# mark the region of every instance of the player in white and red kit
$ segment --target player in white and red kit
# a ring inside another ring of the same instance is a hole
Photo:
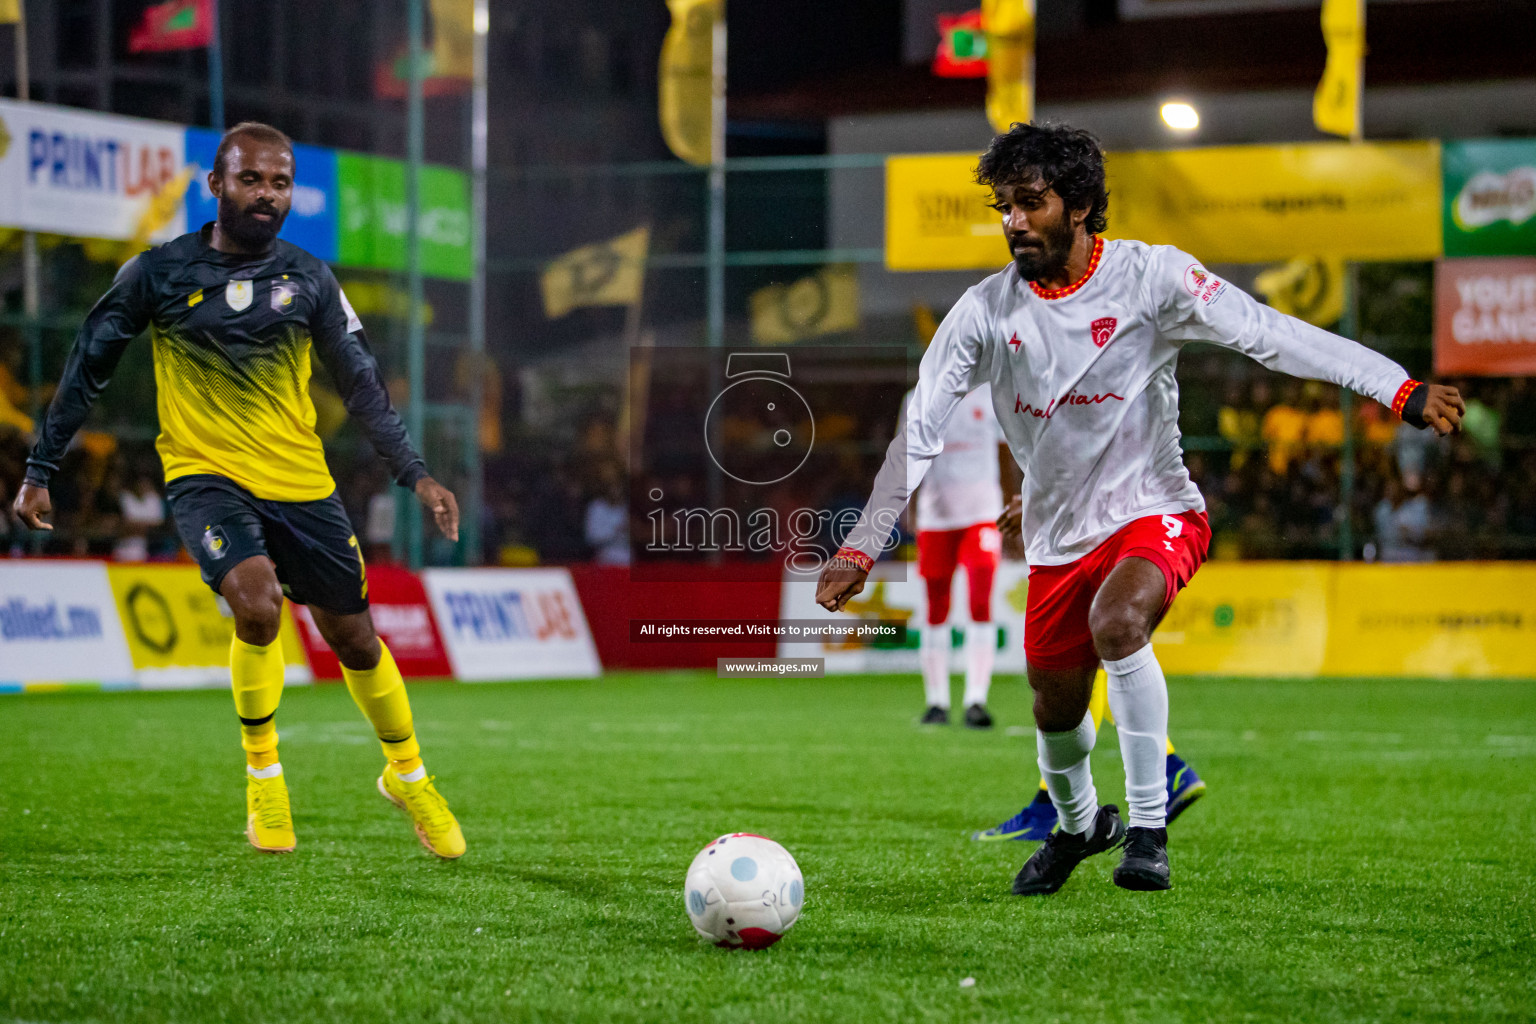
[[[834,612],[861,590],[869,567],[942,444],[944,426],[964,395],[987,385],[1005,437],[1025,475],[1022,524],[1031,571],[1026,610],[1025,647],[1037,729],[1038,760],[1061,825],[1028,859],[1012,884],[1015,894],[1055,893],[1085,857],[1125,844],[1114,882],[1127,889],[1168,889],[1165,754],[1168,714],[1167,686],[1150,642],[1151,631],[1205,558],[1209,537],[1203,502],[1182,461],[1175,364],[1182,345],[1196,340],[1236,350],[1277,371],[1335,383],[1386,404],[1407,422],[1445,434],[1457,429],[1465,407],[1455,389],[1413,381],[1400,366],[1374,351],[1264,307],[1174,247],[1102,239],[1108,206],[1101,149],[1090,134],[1062,126],[1019,125],[995,138],[978,166],[977,181],[991,188],[1014,263],[969,290],[951,310],[921,362],[918,382],[861,518],[819,580],[817,600]],[[1129,829],[1113,805],[1099,806],[1088,760],[1097,735],[1087,711],[1093,676],[1102,661],[1125,769]]]
[[[1003,510],[1000,456],[1001,433],[988,391],[979,388],[961,401],[944,430],[942,451],[937,455],[915,496],[918,568],[927,592],[927,623],[921,635],[920,657],[927,705],[923,724],[947,724],[950,705],[950,631],[948,625],[955,571],[962,565],[966,572],[970,620],[964,637],[967,664],[963,702],[965,725],[974,728],[991,728],[993,721],[986,707],[997,645],[997,629],[991,618],[991,598],[995,574],[1001,558],[1002,540],[996,523]]]

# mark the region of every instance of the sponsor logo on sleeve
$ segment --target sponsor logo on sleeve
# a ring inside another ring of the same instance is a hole
[[[343,290],[338,285],[341,305],[347,316],[347,325],[346,329],[348,333],[354,333],[362,330],[362,324]]]
[[[1192,263],[1186,269],[1183,276],[1184,288],[1199,301],[1209,306],[1219,299],[1227,290],[1227,283],[1209,272],[1197,263]]]

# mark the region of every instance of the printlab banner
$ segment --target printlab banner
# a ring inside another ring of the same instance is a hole
[[[114,563],[105,568],[133,664],[136,679],[142,688],[228,687],[230,675],[230,647],[234,629],[234,618],[220,607],[220,600],[202,580],[196,566],[146,563]],[[312,677],[286,603],[279,636],[285,663],[285,680],[289,683],[308,683]]]
[[[455,676],[462,681],[594,677],[601,673],[601,666],[575,587],[567,569],[427,569],[422,576]]]
[[[9,560],[0,564],[0,690],[16,690],[35,684],[87,682],[126,687],[133,683],[133,669],[105,567],[99,562]]]
[[[1446,257],[1515,255],[1536,256],[1536,139],[1510,139],[1444,143],[1443,150],[1444,186],[1443,232]]]
[[[1434,363],[1436,374],[1510,376],[1536,374],[1536,258],[1501,258],[1440,260],[1435,272]]]
[[[333,262],[338,258],[338,218],[337,151],[328,148],[294,144],[295,175],[290,212],[283,226],[281,237],[324,261]],[[208,187],[207,181],[221,135],[209,129],[193,127],[185,129],[185,160],[196,167],[186,198],[186,223],[192,231],[217,218],[217,202]]]
[[[152,197],[184,167],[184,130],[176,125],[41,104],[0,100],[0,225],[74,236],[123,240],[131,239]],[[151,239],[162,242],[185,232],[185,211],[181,211]]]
[[[1349,260],[1416,260],[1436,258],[1441,252],[1441,178],[1439,145],[1432,142],[1223,147],[1107,154],[1106,169],[1111,199],[1108,237],[1175,245],[1208,263],[1285,262],[1300,254]],[[977,156],[970,154],[892,157],[886,163],[886,265],[895,270],[999,269],[1009,258],[997,214],[986,206],[987,192],[972,182]]]

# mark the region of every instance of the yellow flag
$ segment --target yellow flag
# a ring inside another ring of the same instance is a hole
[[[659,78],[659,119],[665,141],[676,157],[696,165],[708,165],[711,161],[713,34],[714,25],[724,17],[724,0],[666,0],[673,20],[662,44]]]
[[[988,87],[986,105],[987,118],[997,132],[1007,132],[1015,122],[1029,122],[1033,116],[1032,68],[1035,31],[1034,0],[982,0],[982,24],[986,34]]]
[[[851,265],[833,265],[788,284],[773,284],[757,290],[750,296],[751,332],[754,343],[762,345],[786,344],[809,337],[854,330],[859,326],[859,289],[856,268]]]
[[[1358,123],[1365,48],[1365,0],[1323,0],[1321,22],[1327,49],[1327,59],[1324,73],[1314,96],[1313,116],[1316,127],[1321,131],[1348,137],[1356,135],[1361,129]]]
[[[1273,308],[1317,326],[1326,327],[1338,322],[1343,313],[1345,294],[1345,264],[1343,259],[1324,257],[1304,257],[1264,270],[1255,279],[1255,286]]]
[[[633,305],[641,300],[645,265],[648,253],[649,227],[645,226],[610,240],[576,249],[554,259],[542,274],[541,286],[547,318],[561,318],[575,308],[590,306]]]
[[[21,4],[22,0],[0,0],[0,24],[8,24],[20,22],[22,14]]]
[[[149,245],[152,236],[172,221],[180,210],[186,192],[192,179],[195,167],[189,164],[174,177],[166,181],[148,200],[136,226],[133,236],[125,244],[122,255],[125,260],[142,251]]]
[[[474,0],[431,0],[433,32],[431,74],[436,77],[474,78]]]

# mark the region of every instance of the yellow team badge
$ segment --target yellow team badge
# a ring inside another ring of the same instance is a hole
[[[239,312],[250,306],[253,296],[253,283],[249,280],[232,280],[227,284],[225,292],[226,303],[232,311]]]

